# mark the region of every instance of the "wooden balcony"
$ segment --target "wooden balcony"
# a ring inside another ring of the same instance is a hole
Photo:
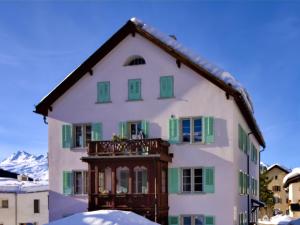
[[[94,141],[89,143],[88,148],[88,157],[101,157],[99,158],[107,157],[111,157],[113,156],[117,158],[118,156],[125,157],[129,157],[140,156],[138,157],[147,156],[160,156],[162,160],[166,161],[171,162],[172,155],[168,153],[169,144],[168,142],[159,138],[155,139],[146,139],[130,140],[108,141]]]

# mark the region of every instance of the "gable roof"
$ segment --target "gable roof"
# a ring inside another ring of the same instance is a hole
[[[274,164],[270,166],[267,168],[267,171],[269,171],[275,168],[277,168],[283,171],[288,174],[289,172],[290,174],[291,170],[279,164]]]
[[[35,112],[48,117],[48,110],[52,110],[52,104],[71,87],[82,77],[88,73],[93,74],[92,68],[101,60],[128,35],[134,36],[137,33],[165,51],[176,59],[176,63],[180,65],[182,63],[217,86],[225,91],[227,95],[233,96],[250,129],[262,147],[265,147],[265,141],[253,114],[253,108],[250,97],[247,92],[242,86],[231,74],[210,63],[203,58],[193,53],[186,48],[173,38],[160,32],[148,25],[137,19],[134,18],[130,20],[122,27],[109,39],[89,57],[77,68],[71,73],[45,97],[35,106]]]

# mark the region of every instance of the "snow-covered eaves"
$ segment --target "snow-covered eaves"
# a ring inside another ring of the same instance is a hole
[[[93,71],[92,68],[101,60],[116,46],[125,38],[130,34],[134,37],[136,33],[137,33],[162,49],[174,57],[179,66],[182,63],[225,91],[226,95],[230,95],[233,96],[250,129],[262,147],[265,147],[265,143],[264,139],[253,113],[253,106],[250,97],[246,90],[229,72],[224,70],[209,62],[205,59],[189,50],[173,38],[160,32],[156,29],[138,19],[135,18],[131,19],[85,61],[76,69],[70,74],[53,90],[35,106],[35,112],[48,117],[48,112],[52,110],[52,104],[72,86],[85,75],[93,75]]]
[[[16,179],[10,178],[6,178],[0,177],[0,193],[27,193],[38,192],[47,191],[49,190],[48,183],[49,182],[43,181],[36,182],[34,181],[19,181]]]
[[[299,168],[295,168],[292,170],[293,171],[289,173],[284,177],[283,182],[283,186],[285,187],[289,187],[287,186],[291,183],[300,182],[300,168],[298,167]]]
[[[281,165],[277,163],[272,165],[268,167],[267,166],[267,171],[269,171],[275,168],[278,168],[283,171],[287,173],[290,173],[292,171],[290,169],[286,168],[286,167]]]

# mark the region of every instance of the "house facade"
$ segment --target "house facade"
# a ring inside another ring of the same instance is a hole
[[[268,179],[270,182],[268,185],[268,189],[272,191],[274,194],[274,207],[273,209],[269,209],[267,208],[261,209],[261,216],[265,215],[267,214],[269,218],[275,214],[279,214],[288,215],[289,213],[288,196],[288,192],[283,186],[283,180],[284,178],[290,171],[286,168],[280,165],[276,164],[273,165],[267,168],[266,175]]]
[[[291,217],[298,218],[300,217],[300,168],[295,168],[288,174],[284,177],[283,182],[283,187],[287,189],[288,191],[288,198],[289,214]]]
[[[26,225],[30,224],[35,225],[41,225],[45,224],[49,222],[48,199],[48,185],[43,185],[37,184],[30,181],[22,181],[22,182],[12,178],[0,177],[0,225]]]
[[[164,36],[137,20],[130,20],[101,47],[36,106],[36,112],[47,118],[49,130],[49,149],[50,221],[55,220],[80,211],[112,208],[130,210],[134,211],[162,224],[182,225],[195,224],[243,225],[256,221],[256,208],[258,203],[259,151],[265,144],[261,133],[256,123],[248,95],[236,89],[234,83],[226,83],[226,78],[234,82],[234,78],[224,71],[220,77],[206,67],[205,63],[197,63],[193,57],[177,46],[174,37]]]

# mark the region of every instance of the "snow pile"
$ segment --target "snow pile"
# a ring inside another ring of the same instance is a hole
[[[297,176],[300,176],[300,168],[295,168],[291,171],[293,172],[291,172],[285,176],[283,180],[283,184],[285,185],[288,180]]]
[[[168,46],[184,56],[194,63],[203,68],[228,85],[232,86],[233,88],[241,93],[250,110],[250,111],[254,112],[253,105],[249,95],[245,88],[228,72],[213,64],[208,61],[202,57],[185,47],[175,39],[159,31],[153,27],[136,18],[132,18],[131,20],[134,24],[155,37]]]
[[[46,181],[22,181],[18,181],[17,179],[11,178],[6,178],[0,177],[0,192],[13,192],[20,193],[27,192],[46,191],[48,190],[48,182]]]
[[[38,156],[28,153],[24,151],[17,151],[19,152],[13,154],[9,157],[1,162],[0,164],[0,168],[1,168],[8,171],[17,173],[18,174],[24,174],[34,179],[43,180],[48,180],[48,160],[47,156],[43,155],[38,155]]]
[[[293,218],[287,215],[277,215],[273,217],[271,217],[270,221],[259,221],[259,224],[264,225],[287,225],[291,224],[289,222],[293,220]]]
[[[158,225],[158,224],[147,219],[135,213],[127,211],[115,210],[98,210],[98,211],[79,213],[73,215],[62,219],[57,220],[48,224],[49,225]]]

